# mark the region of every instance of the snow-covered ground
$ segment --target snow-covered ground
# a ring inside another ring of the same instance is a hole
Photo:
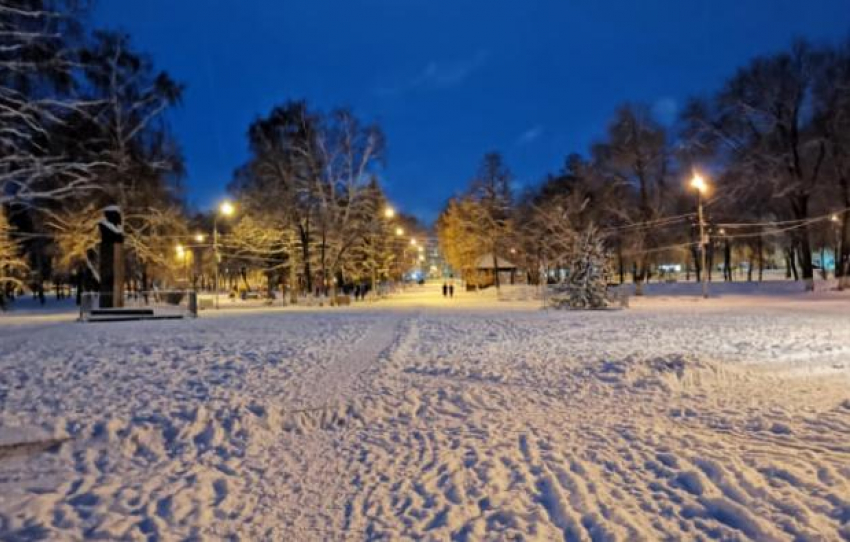
[[[543,312],[536,302],[497,302],[492,293],[466,294],[447,301],[434,289],[425,287],[383,302],[336,309],[272,309],[211,312],[196,320],[82,324],[57,316],[0,316],[0,539],[170,539],[317,540],[407,539],[460,540],[648,540],[681,539],[850,540],[850,297],[836,293],[727,292],[707,301],[680,293],[635,299],[627,311]]]

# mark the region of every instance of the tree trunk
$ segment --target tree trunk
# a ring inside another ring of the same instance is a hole
[[[322,282],[322,289],[321,294],[326,296],[329,289],[329,278],[327,273],[326,256],[326,252],[327,247],[326,242],[326,231],[322,230],[322,240],[320,252],[320,263]]]
[[[701,273],[702,273],[700,257],[700,252],[701,248],[694,246],[692,248],[692,254],[694,262],[695,278],[697,283],[701,282]]]
[[[625,283],[625,270],[622,252],[622,242],[618,242],[618,263],[619,281],[620,285]]]
[[[844,202],[845,212],[841,215],[840,226],[840,230],[838,236],[838,247],[835,256],[835,273],[838,280],[838,289],[842,290],[847,287],[850,287],[850,211],[846,211],[850,206],[850,179],[843,177],[840,180],[840,184]]]
[[[289,285],[288,283],[289,291],[290,303],[294,305],[297,304],[298,297],[297,280],[297,276],[294,257],[294,236],[290,236],[289,265]]]
[[[798,253],[802,276],[807,291],[812,291],[814,288],[814,277],[811,244],[808,225],[804,223],[796,232],[796,246]],[[805,194],[796,194],[792,200],[792,209],[797,220],[808,220],[808,203],[809,197]]]
[[[795,281],[799,280],[799,275],[796,263],[796,253],[793,245],[786,249],[786,261],[789,270],[790,268],[791,276]]]
[[[76,275],[76,289],[77,287],[76,295],[76,305],[80,306],[82,302],[82,295],[84,287],[85,281],[84,274],[85,268],[78,268]]]
[[[311,273],[310,260],[309,233],[303,226],[299,225],[299,234],[301,243],[303,266],[306,289],[308,292],[312,293],[313,286]]]

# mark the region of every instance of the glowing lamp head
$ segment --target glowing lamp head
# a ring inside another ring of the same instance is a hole
[[[391,207],[387,207],[384,211],[384,217],[390,219],[392,218],[396,215],[395,210]]]
[[[414,246],[417,245],[417,240],[414,238],[413,237],[410,241],[410,244]]]
[[[185,253],[185,249],[182,245],[178,244],[175,248],[176,255],[179,257],[183,257]]]
[[[830,216],[830,220],[833,222],[838,222],[839,220],[838,214],[833,214]]]
[[[219,210],[220,214],[224,216],[232,216],[235,212],[235,208],[233,204],[228,201],[226,201],[220,204]]]
[[[200,243],[204,242],[205,238],[205,236],[204,235],[199,233],[200,234],[196,234],[194,238],[196,242]]]
[[[403,236],[404,234],[404,229],[400,227],[397,227],[395,230],[395,235],[398,236]]]
[[[705,194],[708,188],[708,186],[706,182],[702,176],[698,174],[694,174],[690,182],[691,187],[701,194]]]

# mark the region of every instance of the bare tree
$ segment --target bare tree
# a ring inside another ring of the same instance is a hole
[[[513,177],[500,154],[495,152],[491,152],[485,155],[477,173],[470,186],[469,196],[479,204],[475,208],[479,215],[473,218],[479,225],[482,233],[479,240],[483,246],[492,256],[494,285],[499,290],[500,284],[498,258],[509,250],[508,239],[512,230],[512,209],[513,201],[510,183]]]
[[[676,191],[670,184],[672,151],[668,143],[666,131],[652,116],[648,106],[627,104],[618,110],[614,119],[609,126],[607,138],[593,147],[594,166],[612,187],[626,187],[620,192],[619,213],[630,224],[639,226],[628,230],[628,234],[623,236],[629,252],[634,255],[633,276],[636,283],[648,280],[662,240],[658,227],[641,227],[653,223],[668,214],[672,198]]]
[[[824,182],[828,149],[823,131],[815,122],[817,110],[814,92],[824,77],[825,53],[804,42],[798,42],[788,51],[757,58],[731,78],[709,103],[703,104],[700,115],[692,115],[693,133],[706,144],[715,148],[715,156],[739,179],[746,179],[739,188],[752,191],[756,197],[771,198],[782,204],[774,207],[778,216],[798,220],[801,225],[790,232],[808,289],[813,288],[812,249],[808,221],[811,217],[812,200]]]
[[[79,97],[75,92],[75,71],[79,65],[76,44],[81,32],[73,2],[60,0],[36,0],[25,2],[2,0],[0,4],[0,205],[11,202],[32,207],[51,201],[70,198],[98,188],[92,170],[102,164],[95,159],[70,156],[57,137],[57,128],[64,126],[71,115],[87,115],[89,110],[97,101]]]

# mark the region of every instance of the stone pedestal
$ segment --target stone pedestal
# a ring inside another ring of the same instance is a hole
[[[100,308],[118,308],[124,306],[124,252],[123,247],[124,237],[120,207],[114,206],[104,208],[104,217],[99,223],[99,229],[101,236],[99,273],[100,271]]]

